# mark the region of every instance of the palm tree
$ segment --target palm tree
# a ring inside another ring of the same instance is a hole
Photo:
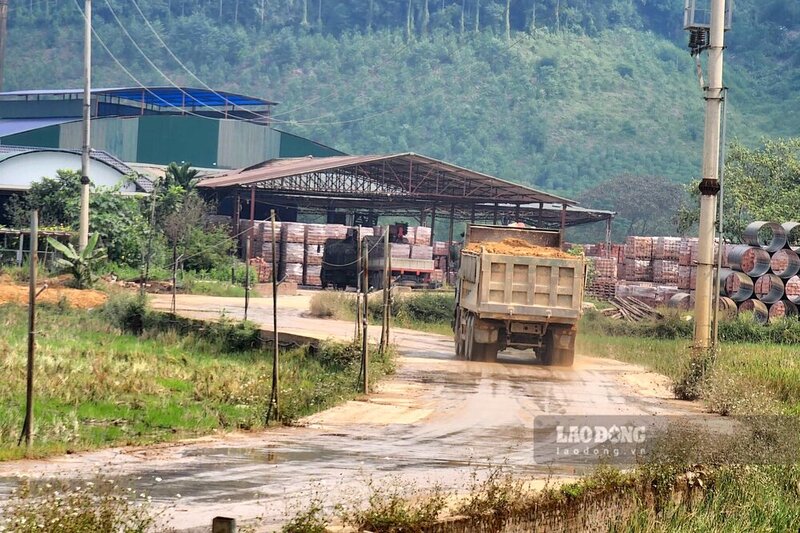
[[[191,190],[198,180],[198,170],[191,168],[191,163],[184,163],[181,165],[175,162],[171,162],[168,166],[165,172],[165,179],[167,187],[174,185],[178,185],[182,187],[187,191]]]

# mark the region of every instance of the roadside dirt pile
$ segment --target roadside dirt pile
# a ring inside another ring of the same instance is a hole
[[[63,298],[71,308],[88,309],[100,307],[107,301],[107,295],[101,292],[93,290],[81,290],[59,287],[48,286],[39,296],[36,301],[40,303],[58,304]],[[0,305],[9,303],[28,304],[28,286],[15,284],[7,278],[0,278]]]
[[[473,243],[464,248],[467,252],[480,253],[483,248],[487,253],[520,256],[529,256],[578,260],[577,256],[571,255],[556,248],[534,245],[517,238],[507,238],[499,242],[487,242]]]

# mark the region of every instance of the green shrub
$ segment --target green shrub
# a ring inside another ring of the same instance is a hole
[[[447,495],[438,485],[427,491],[407,491],[406,486],[399,483],[386,487],[376,487],[371,480],[369,484],[370,492],[366,507],[355,507],[348,509],[340,506],[339,513],[343,522],[356,528],[360,531],[371,531],[377,533],[384,533],[424,531],[435,524],[446,505]]]
[[[360,342],[343,343],[341,342],[323,342],[316,348],[310,347],[309,352],[312,356],[324,365],[341,369],[355,365],[361,361],[361,346]]]
[[[450,323],[452,319],[455,305],[455,295],[451,292],[423,292],[404,295],[400,295],[394,299],[393,312],[398,318],[429,323]]]
[[[129,332],[137,335],[142,333],[147,322],[149,312],[147,299],[142,295],[121,291],[111,295],[101,311],[107,321],[124,332]]]
[[[248,321],[235,321],[228,319],[224,319],[217,322],[211,322],[203,332],[203,336],[208,340],[218,342],[227,351],[245,351],[260,348],[262,344],[262,339],[260,334],[260,330],[256,324]]]

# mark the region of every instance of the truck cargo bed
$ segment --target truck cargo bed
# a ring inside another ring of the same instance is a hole
[[[479,318],[510,319],[517,321],[545,321],[565,323],[574,323],[579,319],[581,311],[584,270],[584,263],[580,258],[568,259],[463,252],[461,260],[461,287],[460,306],[476,314]]]

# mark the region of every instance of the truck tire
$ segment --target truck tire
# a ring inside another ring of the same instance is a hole
[[[454,329],[454,335],[455,353],[457,359],[464,359],[466,356],[464,346],[464,337],[462,333],[461,313],[461,309],[457,308],[455,314],[453,329]]]
[[[484,345],[476,342],[474,337],[474,329],[475,317],[472,313],[468,313],[466,319],[466,325],[464,339],[465,358],[470,361],[483,362],[485,357],[485,352]]]
[[[550,328],[545,335],[541,357],[537,352],[537,356],[544,365],[549,366],[569,367],[573,365],[574,361],[574,353],[575,349],[574,345],[575,339],[574,335],[571,336],[571,341],[568,347],[562,347],[559,341],[561,329],[557,328]]]
[[[542,345],[536,352],[536,356],[540,363],[546,366],[550,366],[554,364],[555,348],[555,344],[552,330],[548,330],[545,334],[542,340]]]
[[[499,349],[499,343],[495,343],[487,344],[478,344],[482,349],[482,357],[485,362],[490,362],[494,363],[497,362],[497,356]]]

